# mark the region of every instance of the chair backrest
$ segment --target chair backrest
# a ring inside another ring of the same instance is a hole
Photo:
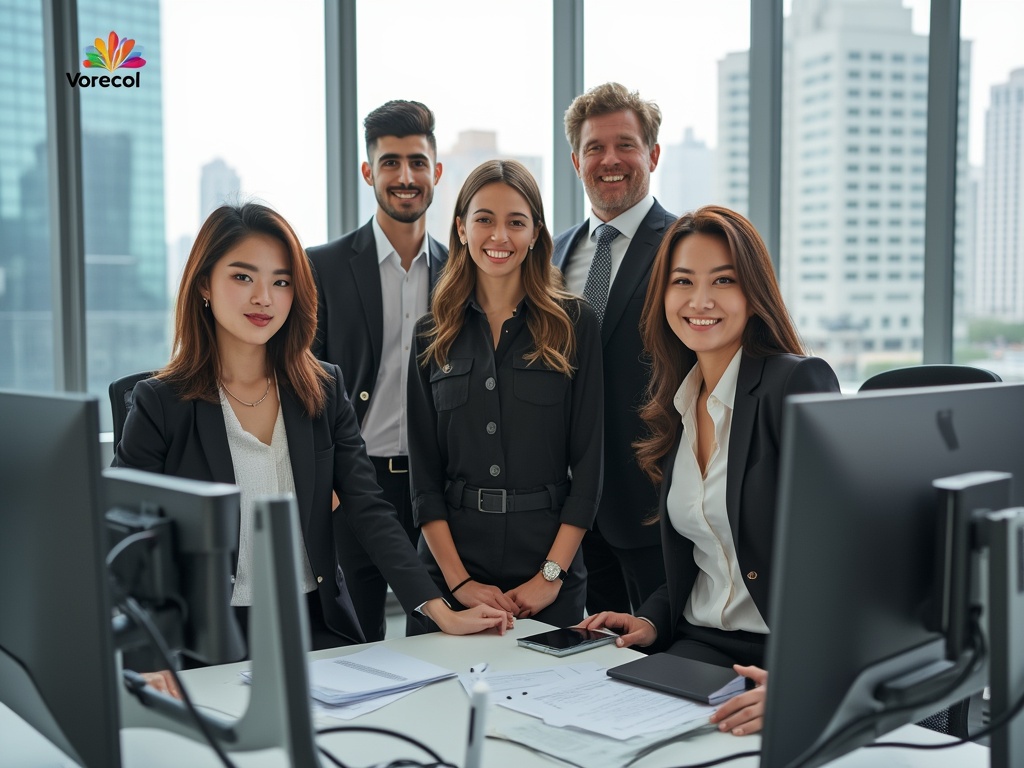
[[[112,411],[113,431],[113,447],[115,451],[121,439],[124,423],[133,403],[133,391],[136,383],[153,376],[154,371],[147,371],[130,374],[114,381],[109,385],[108,392]]]
[[[993,383],[1002,381],[998,375],[988,370],[965,365],[932,364],[897,368],[881,372],[867,379],[860,387],[858,391],[862,392],[872,390],[968,384]]]

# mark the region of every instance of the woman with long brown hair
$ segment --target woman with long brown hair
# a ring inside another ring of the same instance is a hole
[[[339,516],[344,515],[409,612],[420,610],[449,632],[464,634],[498,626],[502,632],[511,620],[507,613],[486,606],[471,614],[458,614],[448,608],[417,557],[392,508],[382,498],[337,366],[318,362],[309,351],[316,327],[316,292],[309,263],[295,233],[282,216],[263,204],[218,207],[202,225],[185,267],[178,294],[172,359],[166,368],[135,386],[134,399],[113,464],[199,480],[237,483],[241,491],[241,528],[232,599],[244,627],[252,590],[251,519],[256,496],[294,492],[301,522],[300,587],[307,594],[313,648],[323,648],[364,641],[336,560],[336,536],[344,535]],[[332,490],[341,498],[340,508],[332,513]]]
[[[636,444],[638,463],[661,488],[659,513],[667,580],[633,615],[604,612],[588,618],[584,625],[593,628],[605,626],[625,630],[617,645],[650,647],[720,665],[732,665],[759,686],[723,704],[712,719],[722,729],[739,735],[760,730],[767,673],[763,670],[765,641],[769,631],[768,602],[783,401],[796,393],[839,391],[835,374],[825,361],[806,355],[781,296],[767,249],[753,225],[736,211],[708,205],[678,219],[662,239],[653,267],[640,328],[653,363],[648,399],[641,412],[650,434]],[[696,365],[688,365],[687,349],[696,354]]]
[[[583,618],[586,578],[579,545],[596,512],[602,477],[603,388],[599,325],[588,304],[562,290],[560,277],[551,264],[552,240],[545,226],[540,192],[532,175],[520,162],[496,160],[484,163],[470,174],[458,196],[447,265],[432,299],[432,312],[418,322],[409,381],[409,448],[414,517],[422,531],[419,554],[441,589],[456,607],[489,607],[567,627]]]

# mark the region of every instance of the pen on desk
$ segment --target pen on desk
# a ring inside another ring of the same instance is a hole
[[[470,674],[482,675],[489,667],[489,663],[487,662],[476,664],[470,667]]]
[[[470,711],[465,768],[482,768],[482,754],[485,737],[485,727],[486,713],[490,689],[486,682],[479,679],[473,686],[470,699]]]

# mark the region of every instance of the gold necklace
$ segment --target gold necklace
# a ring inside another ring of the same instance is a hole
[[[254,402],[247,402],[234,395],[226,386],[222,380],[219,385],[224,389],[227,394],[243,405],[251,407],[256,407],[266,400],[269,394],[271,383],[271,378],[267,376],[267,389],[263,396],[258,400]]]

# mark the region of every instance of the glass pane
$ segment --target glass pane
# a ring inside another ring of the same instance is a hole
[[[667,210],[679,214],[716,201],[745,212],[747,193],[747,102],[746,57],[750,36],[750,0],[723,0],[713,3],[680,3],[676,0],[635,0],[629,3],[629,23],[643,25],[643,55],[623,55],[620,42],[610,42],[621,35],[624,21],[623,4],[615,0],[588,0],[585,4],[584,81],[587,88],[614,80],[659,105],[664,116],[658,140],[662,150],[658,167],[651,176],[651,191]]]
[[[514,158],[524,163],[536,177],[542,191],[547,218],[553,217],[551,172],[552,78],[552,9],[550,0],[525,3],[514,0],[438,0],[426,4],[417,0],[392,0],[386,3],[362,1],[357,6],[359,135],[362,148],[362,117],[390,99],[418,100],[435,112],[438,159],[444,169],[426,218],[429,233],[447,246],[456,197],[466,177],[482,161],[497,158]],[[359,221],[368,221],[376,207],[372,187],[360,182]],[[569,163],[568,156],[555,160]]]
[[[54,389],[53,333],[48,178],[43,24],[40,3],[23,0],[0,0],[0,46],[5,50],[18,52],[0,70],[0,362],[0,387],[37,391]]]
[[[928,55],[928,4],[924,0],[905,5],[899,0],[873,3],[869,8],[850,0],[794,0],[785,22],[780,275],[785,300],[810,351],[829,361],[847,390],[880,370],[922,362],[925,192]]]
[[[957,240],[964,243],[966,255],[963,270],[957,273],[955,361],[992,370],[1007,381],[1024,381],[1024,139],[1024,54],[1020,32],[1024,27],[1024,4],[987,0],[965,0],[961,6],[961,34],[970,44],[971,58],[961,57],[961,87],[969,83],[969,108],[961,113],[961,130],[968,126],[970,177],[966,193],[965,217],[957,220]]]
[[[79,36],[83,59],[98,37],[104,45],[113,30],[120,43],[130,38],[146,64],[107,71],[99,67],[81,68],[84,74],[121,75],[121,87],[96,85],[81,89],[87,311],[87,359],[89,387],[107,405],[107,384],[125,374],[162,367],[169,359],[174,296],[182,267],[202,219],[220,203],[257,198],[280,211],[295,227],[303,243],[322,241],[326,231],[326,173],[323,26],[323,2],[309,0],[285,4],[263,0],[185,0],[169,3],[152,0],[79,0]],[[286,46],[295,48],[294,66],[265,66]],[[101,419],[101,426],[109,426],[109,411]]]

